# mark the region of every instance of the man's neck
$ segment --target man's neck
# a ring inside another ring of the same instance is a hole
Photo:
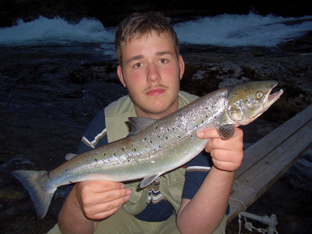
[[[137,117],[142,117],[152,119],[160,119],[165,117],[173,113],[178,110],[178,105],[179,101],[177,96],[177,100],[166,110],[162,112],[155,113],[145,112],[145,111],[141,109],[136,106],[134,107],[137,115]]]

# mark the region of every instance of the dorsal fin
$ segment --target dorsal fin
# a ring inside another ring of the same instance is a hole
[[[65,158],[67,161],[75,157],[77,154],[73,153],[67,153],[65,156]]]
[[[133,134],[134,134],[144,129],[155,122],[157,120],[141,117],[130,117],[129,119],[131,130],[130,135]]]

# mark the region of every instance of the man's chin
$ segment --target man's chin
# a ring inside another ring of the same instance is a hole
[[[169,105],[168,104],[166,105],[162,103],[154,103],[144,109],[144,111],[147,115],[152,116],[153,116],[154,119],[159,119],[164,117],[176,111],[176,110],[173,106],[173,104]]]

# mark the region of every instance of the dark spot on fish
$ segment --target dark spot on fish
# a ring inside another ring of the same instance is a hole
[[[136,151],[136,148],[134,148],[134,151]]]
[[[145,141],[148,139],[145,137],[144,140]]]
[[[152,143],[152,140],[150,140],[150,143]]]
[[[124,148],[122,146],[122,151],[124,151]]]
[[[166,140],[168,140],[168,137],[166,137]]]
[[[116,156],[116,153],[114,153],[114,156]]]
[[[93,160],[96,162],[99,160],[95,159]]]
[[[158,138],[161,138],[160,134],[159,136],[158,134]]]
[[[172,128],[173,131],[176,129]]]
[[[167,127],[167,131],[170,131],[169,127],[168,129]]]
[[[181,136],[178,136],[179,139],[181,139]]]
[[[106,153],[104,153],[104,156],[106,156]]]
[[[161,145],[159,145],[159,148],[161,148]]]

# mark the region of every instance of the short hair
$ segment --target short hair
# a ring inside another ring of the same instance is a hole
[[[176,32],[174,30],[169,18],[166,17],[162,14],[158,12],[148,12],[146,13],[134,13],[130,16],[124,19],[118,26],[117,30],[115,34],[115,49],[117,58],[119,65],[122,65],[122,56],[121,52],[122,46],[128,42],[133,39],[138,39],[146,35],[150,34],[154,31],[159,35],[162,33],[167,33],[172,38],[174,45],[175,50],[177,57],[179,54],[179,44]]]

